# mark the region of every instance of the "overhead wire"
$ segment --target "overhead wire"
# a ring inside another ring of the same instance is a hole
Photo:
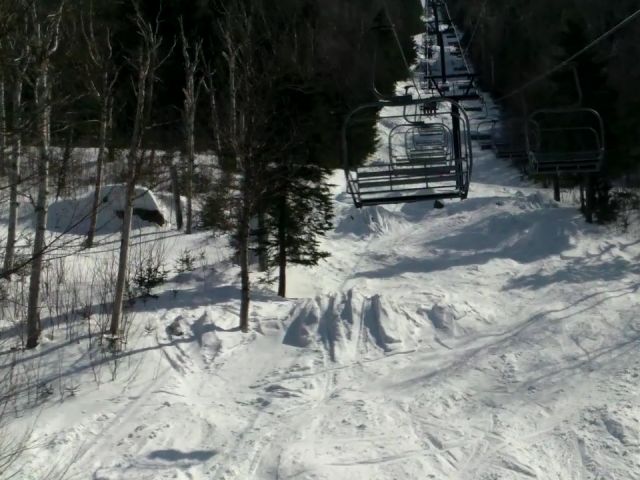
[[[399,51],[404,64],[407,71],[411,77],[411,81],[417,93],[419,99],[422,99],[420,91],[416,82],[415,76],[412,72],[407,58],[404,52],[400,38],[394,23],[391,17],[388,7],[387,0],[382,0],[384,10],[391,27],[397,47]]]
[[[466,56],[471,47],[472,44],[479,29],[480,23],[484,19],[486,11],[487,4],[487,0],[484,0],[481,8],[475,23],[475,25],[469,40],[467,46],[463,52],[463,55]]]
[[[640,17],[640,9],[638,9],[613,27],[595,39],[576,53],[545,72],[535,77],[509,93],[497,99],[496,102],[499,102],[517,95],[572,63],[576,59],[603,41],[619,31],[621,29],[636,19]]]
[[[462,59],[466,68],[467,72],[471,73],[472,71],[465,54],[467,52],[462,52],[462,44],[457,28],[454,27],[454,33],[456,37],[456,41],[459,47],[462,54]],[[453,20],[448,6],[446,2],[443,2],[447,15],[449,23],[452,24]]]

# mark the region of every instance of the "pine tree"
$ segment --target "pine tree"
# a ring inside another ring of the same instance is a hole
[[[296,264],[306,266],[316,266],[319,261],[328,257],[330,253],[321,249],[320,240],[326,233],[332,229],[333,209],[330,186],[327,182],[329,170],[315,165],[305,165],[290,159],[279,166],[276,175],[279,187],[272,192],[269,198],[268,216],[264,226],[266,230],[261,236],[266,242],[259,247],[267,251],[268,266],[278,268],[278,296],[286,297],[286,269],[289,264]]]

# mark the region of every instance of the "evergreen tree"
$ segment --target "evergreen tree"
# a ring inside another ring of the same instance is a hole
[[[268,252],[268,266],[278,268],[278,295],[286,297],[286,271],[288,263],[314,267],[321,260],[328,257],[329,253],[320,248],[320,239],[332,228],[333,208],[329,185],[327,184],[328,170],[314,165],[302,165],[291,161],[280,165],[279,172],[286,181],[282,182],[282,188],[274,192],[269,200],[268,219],[264,227],[266,231],[264,236],[265,242],[261,247]]]

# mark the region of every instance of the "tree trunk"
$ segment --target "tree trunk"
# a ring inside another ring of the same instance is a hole
[[[73,136],[73,130],[69,128],[65,142],[65,146],[63,152],[61,165],[58,174],[58,178],[56,192],[56,200],[63,196],[67,187],[68,176],[70,172],[71,158],[73,147],[72,148]]]
[[[240,330],[248,333],[249,325],[250,289],[249,266],[249,250],[250,228],[250,212],[246,178],[243,185],[243,194],[240,216],[238,220],[238,239],[239,261],[241,272],[241,297],[240,320]]]
[[[595,202],[595,197],[594,178],[592,174],[587,174],[586,197],[585,220],[586,218],[587,223],[593,223],[593,213]]]
[[[183,116],[185,140],[185,158],[187,166],[186,191],[187,203],[187,213],[185,233],[191,235],[193,226],[193,180],[195,164],[195,120],[197,104],[197,94],[195,84],[195,76],[199,60],[199,46],[196,46],[194,59],[191,58],[187,50],[187,41],[183,30],[182,34],[183,44],[183,55],[185,60],[186,82],[186,87],[184,90],[184,107]]]
[[[203,66],[204,68],[204,73],[203,77],[204,81],[204,87],[207,91],[209,103],[210,123],[211,130],[213,135],[214,147],[215,152],[220,153],[222,148],[219,129],[218,115],[218,111],[216,99],[216,94],[214,78],[214,73],[209,64],[205,62]]]
[[[133,179],[127,182],[126,196],[125,201],[119,256],[118,270],[115,288],[114,300],[111,325],[110,326],[110,334],[117,339],[119,337],[127,276],[128,256],[129,251],[133,210],[133,205],[135,193],[135,180]]]
[[[278,261],[279,271],[278,294],[281,297],[286,297],[286,279],[287,257],[286,238],[287,234],[286,230],[287,226],[287,205],[286,194],[282,201],[279,209],[278,230]]]
[[[554,199],[556,202],[560,202],[560,178],[558,174],[556,174],[553,178],[553,183]]]
[[[36,109],[38,113],[38,121],[39,149],[37,169],[38,190],[35,211],[35,236],[33,245],[27,316],[27,342],[26,347],[29,349],[34,348],[38,345],[41,328],[40,319],[40,287],[45,249],[48,199],[49,165],[49,127],[51,107],[49,103],[50,95],[48,81],[48,65],[44,64],[41,68],[37,82],[36,101]]]
[[[155,173],[156,152],[156,148],[154,146],[151,150],[149,157],[149,162],[148,164],[149,168],[149,172],[153,173],[154,171]]]
[[[216,100],[215,95],[215,91],[212,85],[214,80],[211,80],[211,83],[209,95],[209,104],[211,112],[211,126],[214,139],[214,145],[217,152],[221,152],[222,148],[221,140],[220,135]]]
[[[142,38],[142,42],[135,67],[138,75],[135,88],[136,96],[136,108],[130,146],[127,158],[127,186],[121,235],[121,241],[118,268],[110,330],[112,335],[118,336],[120,332],[126,281],[131,223],[136,183],[140,175],[143,155],[142,146],[145,128],[150,119],[153,96],[153,85],[155,73],[157,67],[155,55],[160,44],[160,40],[156,36],[154,28],[140,17],[137,17],[139,33]]]
[[[286,190],[282,194],[278,207],[278,295],[283,298],[287,296],[287,228],[289,212],[287,202],[287,194]],[[288,170],[285,171],[284,178],[287,178],[288,174]]]
[[[20,181],[20,165],[22,141],[21,133],[22,125],[22,90],[23,86],[22,81],[18,79],[13,87],[13,104],[12,108],[13,116],[13,129],[11,137],[12,145],[9,168],[9,182],[10,188],[9,197],[9,218],[7,239],[3,269],[4,276],[8,278],[11,274],[14,267],[16,236],[17,238],[17,223],[19,207],[18,192]]]
[[[103,100],[100,116],[99,148],[96,163],[96,173],[89,229],[87,234],[86,245],[90,249],[93,245],[96,231],[98,210],[100,206],[101,189],[107,138],[108,136],[109,112],[112,107],[112,103],[110,97]]]
[[[261,205],[258,212],[258,228],[257,232],[258,254],[258,267],[260,272],[266,272],[268,269],[268,259],[267,242],[266,221],[264,209]]]
[[[184,154],[187,165],[186,192],[187,200],[187,216],[185,233],[192,234],[193,216],[193,180],[195,160],[195,119],[197,104],[197,93],[195,83],[195,77],[199,67],[201,43],[196,42],[193,46],[193,52],[189,52],[190,45],[184,30],[182,16],[179,20],[182,46],[182,51],[185,69],[185,82],[183,108],[183,124],[185,139]]]
[[[181,230],[183,226],[183,218],[181,200],[179,186],[179,182],[178,169],[171,158],[169,166],[171,179],[173,197],[176,215],[177,230]]]
[[[0,177],[7,175],[7,164],[6,160],[7,150],[7,140],[6,115],[5,92],[5,81],[3,76],[0,79]]]
[[[186,154],[187,166],[186,191],[187,209],[186,216],[186,223],[185,234],[192,234],[193,214],[193,184],[194,162],[194,157],[192,145],[193,143],[193,138],[191,137],[188,142],[187,155]]]

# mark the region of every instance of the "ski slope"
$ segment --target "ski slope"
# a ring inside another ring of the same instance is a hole
[[[48,478],[111,480],[122,479],[486,479],[640,479],[640,321],[637,311],[640,276],[638,239],[584,223],[573,205],[559,205],[548,198],[550,193],[522,183],[513,171],[487,153],[477,160],[471,198],[437,210],[424,203],[354,210],[336,173],[336,229],[325,242],[333,257],[314,269],[293,268],[290,277],[291,300],[279,299],[265,287],[255,292],[250,335],[236,331],[239,293],[235,268],[221,259],[193,273],[175,276],[156,299],[135,306],[136,315],[129,343],[116,368],[112,360],[98,361],[87,352],[86,341],[68,342],[59,330],[36,351],[19,354],[25,365],[36,365],[48,385],[77,385],[74,395],[54,395],[12,423],[15,434],[33,425],[34,448],[25,452],[18,478],[33,480]],[[179,316],[187,334],[172,338],[164,329]],[[205,249],[207,236],[178,239]]]
[[[574,204],[551,201],[550,192],[523,181],[513,168],[478,148],[471,190],[465,202],[447,202],[443,210],[419,203],[356,210],[349,201],[341,171],[335,173],[336,228],[323,243],[333,256],[315,268],[292,267],[288,275],[290,299],[279,299],[266,284],[254,287],[250,334],[236,330],[239,307],[238,269],[227,260],[231,254],[224,239],[213,240],[206,234],[186,236],[148,226],[137,230],[141,249],[149,237],[165,244],[170,266],[182,248],[203,252],[205,260],[195,272],[175,274],[147,302],[138,302],[129,310],[134,318],[125,351],[114,357],[90,338],[87,319],[63,329],[45,321],[44,342],[36,351],[11,351],[18,333],[4,323],[1,336],[0,368],[5,372],[13,361],[19,374],[31,380],[16,400],[31,407],[9,421],[8,438],[31,438],[17,466],[16,479],[114,480],[189,479],[225,480],[548,479],[640,479],[640,318],[637,313],[640,283],[638,232],[622,234],[616,228],[586,225]],[[82,252],[65,260],[84,269],[118,248],[116,238],[93,252]],[[166,328],[177,320],[185,335],[172,337]]]

